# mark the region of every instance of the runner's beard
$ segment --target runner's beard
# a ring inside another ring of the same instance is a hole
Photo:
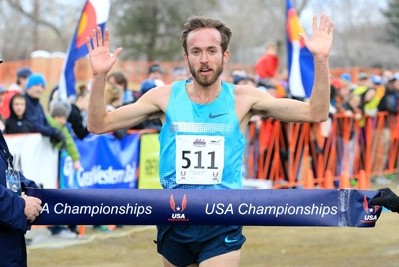
[[[214,75],[210,76],[203,76],[199,74],[199,70],[197,73],[195,70],[193,66],[188,61],[190,72],[192,76],[198,84],[204,87],[207,87],[215,83],[223,72],[223,61],[222,59],[221,65],[217,67],[216,72],[215,70]]]

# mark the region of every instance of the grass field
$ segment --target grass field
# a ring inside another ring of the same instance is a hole
[[[346,267],[367,266],[390,267],[399,266],[399,214],[384,211],[374,228],[305,227],[245,227],[244,230],[247,240],[242,250],[241,266],[304,267],[320,266],[325,267]],[[28,250],[28,262],[30,267],[84,267],[101,267],[162,266],[160,257],[157,253],[153,240],[157,234],[154,226],[125,226],[121,229],[105,234],[96,234],[88,228],[86,236],[73,241],[62,242],[53,240],[46,244],[30,246]]]

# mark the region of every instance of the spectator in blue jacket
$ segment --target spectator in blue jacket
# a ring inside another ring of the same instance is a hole
[[[6,175],[6,170],[14,168],[12,167],[13,158],[9,150],[3,135],[0,131],[0,265],[10,267],[23,267],[27,266],[27,256],[25,239],[24,235],[29,228],[29,224],[34,221],[41,211],[41,200],[37,198],[25,195],[21,196],[12,190],[7,188]],[[24,191],[26,187],[37,187],[34,182],[25,178],[22,173],[19,173],[22,192]]]
[[[42,74],[36,73],[32,73],[29,77],[26,84],[26,92],[25,96],[26,100],[26,120],[30,122],[33,126],[33,132],[37,132],[49,137],[51,142],[55,144],[61,142],[65,142],[65,138],[60,130],[54,127],[50,126],[48,122],[44,111],[42,106],[40,102],[40,98],[45,89],[46,83],[44,78]]]

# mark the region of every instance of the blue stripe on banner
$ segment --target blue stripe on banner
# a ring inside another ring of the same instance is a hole
[[[110,224],[133,225],[177,224],[240,225],[279,226],[328,226],[351,227],[374,227],[382,211],[382,207],[369,205],[369,200],[378,194],[378,191],[333,189],[329,190],[319,189],[286,189],[252,190],[248,189],[236,190],[177,190],[165,189],[161,190],[125,189],[29,189],[26,194],[42,199],[43,209],[41,214],[33,223],[37,225],[60,225],[64,224],[83,225],[105,225]]]

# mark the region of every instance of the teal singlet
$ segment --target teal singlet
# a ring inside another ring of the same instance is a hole
[[[206,104],[199,104],[191,101],[186,90],[186,81],[173,82],[169,102],[165,114],[165,121],[159,134],[160,150],[160,159],[159,166],[160,182],[164,188],[175,189],[237,189],[242,188],[242,165],[245,142],[245,138],[240,130],[238,118],[235,109],[234,84],[222,83],[221,90],[218,96],[213,102]]]

